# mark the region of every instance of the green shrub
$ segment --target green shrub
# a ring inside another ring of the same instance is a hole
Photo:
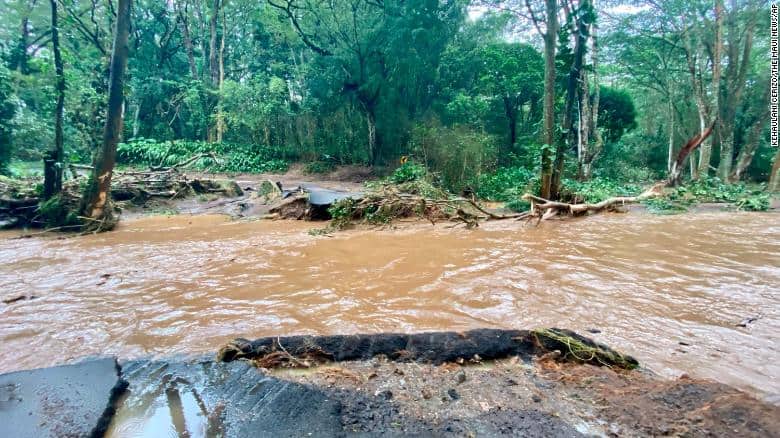
[[[325,174],[333,171],[336,167],[334,162],[329,160],[319,160],[308,163],[304,168],[304,173],[311,174]]]
[[[587,181],[580,181],[564,179],[561,191],[561,199],[566,202],[577,203],[595,203],[611,197],[620,196],[634,196],[640,193],[642,189],[639,185],[633,184],[624,184],[610,178],[594,178]]]
[[[424,125],[418,125],[412,130],[411,147],[413,154],[429,168],[443,187],[453,192],[460,192],[469,185],[471,179],[480,175],[495,167],[497,159],[497,142],[495,137],[478,130],[465,126],[458,125],[451,127],[442,126],[435,121]]]
[[[423,165],[411,162],[407,162],[395,170],[389,178],[392,183],[399,184],[419,180],[429,176],[428,169]]]
[[[236,172],[285,172],[288,168],[290,163],[279,157],[278,153],[272,149],[260,146],[183,140],[161,142],[151,139],[138,138],[124,143],[120,143],[118,147],[118,161],[122,164],[149,166],[170,166],[183,161],[197,154],[202,153],[214,152],[220,159],[220,163],[215,163],[210,157],[202,158],[195,162],[192,167],[196,169],[209,169],[217,171]]]
[[[691,203],[698,202],[727,203],[734,204],[738,209],[748,211],[766,211],[769,207],[769,195],[765,192],[763,184],[750,187],[744,183],[728,184],[715,177],[708,177],[693,181],[679,187],[668,196],[672,200]]]
[[[482,199],[507,202],[517,201],[525,192],[533,191],[534,186],[538,183],[538,175],[533,171],[523,167],[504,167],[496,170],[495,172],[481,175],[473,179],[473,187],[477,196]]]
[[[650,198],[643,201],[643,203],[651,213],[658,214],[674,214],[686,212],[687,210],[686,205],[672,201],[666,198]]]
[[[46,227],[58,227],[79,225],[81,223],[74,206],[69,206],[61,195],[55,195],[49,199],[40,203],[38,207],[38,214],[45,224]]]

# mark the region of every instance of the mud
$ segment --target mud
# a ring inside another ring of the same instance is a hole
[[[342,423],[345,429],[352,432],[383,434],[389,431],[411,435],[502,436],[748,436],[763,437],[780,435],[780,408],[757,400],[728,386],[708,381],[686,378],[667,381],[639,372],[617,372],[609,368],[584,365],[561,364],[551,361],[528,361],[513,358],[469,366],[389,362],[380,360],[342,363],[305,372],[285,370],[273,372],[278,377],[319,387],[343,402]]]

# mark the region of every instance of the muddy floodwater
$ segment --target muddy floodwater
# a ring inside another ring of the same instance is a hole
[[[232,222],[222,216],[158,216],[123,222],[116,232],[71,238],[41,237],[10,239],[19,233],[0,233],[0,298],[7,299],[22,295],[31,298],[0,305],[0,372],[59,364],[90,355],[113,354],[124,358],[214,351],[233,337],[397,331],[456,330],[481,327],[526,328],[553,326],[574,329],[637,357],[643,365],[667,377],[685,373],[731,384],[778,403],[780,392],[780,214],[722,213],[718,212],[671,216],[608,214],[580,220],[544,223],[537,227],[512,221],[488,223],[476,230],[450,229],[443,225],[405,224],[399,229],[346,231],[330,236],[312,236],[307,231],[321,224],[283,221]]]

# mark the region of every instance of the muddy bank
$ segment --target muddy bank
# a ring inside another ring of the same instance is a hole
[[[229,363],[207,357],[127,360],[116,363],[111,359],[91,360],[73,365],[0,375],[0,419],[0,436],[67,436],[150,437],[165,436],[194,437],[291,436],[543,436],[548,437],[681,435],[704,436],[777,436],[780,432],[780,408],[764,403],[725,385],[694,379],[662,380],[644,370],[627,371],[572,362],[569,357],[527,337],[527,331],[476,330],[464,333],[431,333],[406,336],[402,343],[395,334],[321,337],[276,337],[275,345],[311,352],[313,345],[334,357],[361,358],[354,361],[323,361],[306,368],[257,368],[257,361],[233,358]],[[265,338],[250,342],[246,352],[254,355],[270,345]],[[397,357],[383,353],[405,347],[410,354]],[[598,346],[590,340],[567,332],[589,345]],[[494,356],[492,361],[479,357],[479,352]],[[445,354],[454,361],[442,361],[438,354]]]

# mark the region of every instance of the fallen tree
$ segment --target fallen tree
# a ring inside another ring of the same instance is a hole
[[[535,217],[541,220],[548,219],[558,215],[579,216],[591,213],[614,210],[625,205],[638,203],[644,200],[660,196],[663,194],[663,189],[669,184],[666,182],[660,182],[639,195],[635,196],[626,196],[612,197],[596,203],[568,203],[548,200],[531,194],[526,194],[521,198],[531,203],[531,207],[527,217]]]

